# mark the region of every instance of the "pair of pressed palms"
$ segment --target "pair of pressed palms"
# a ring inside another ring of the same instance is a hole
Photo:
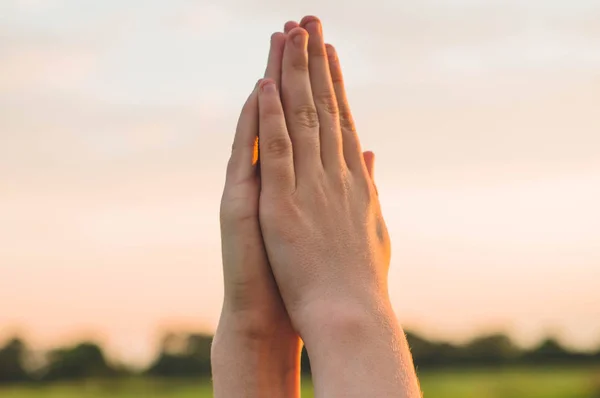
[[[373,153],[362,151],[347,100],[339,60],[333,46],[325,44],[320,21],[315,17],[305,17],[300,23],[288,22],[283,32],[273,34],[265,78],[259,81],[243,107],[234,139],[221,206],[221,223],[225,294],[222,312],[212,351],[215,397],[299,397],[299,359],[302,341],[306,346],[311,362],[316,397],[412,397],[421,396],[407,342],[390,305],[387,277],[390,260],[390,242],[373,180]],[[260,168],[258,172],[255,155],[255,138],[259,136]]]

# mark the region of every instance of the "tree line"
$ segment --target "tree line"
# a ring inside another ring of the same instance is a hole
[[[143,371],[135,371],[111,362],[107,359],[101,346],[93,342],[82,342],[69,347],[63,347],[52,350],[41,355],[34,355],[23,340],[17,337],[9,340],[0,350],[0,384],[19,383],[44,383],[94,378],[112,378],[136,376],[140,375],[159,378],[210,377],[211,372],[210,355],[212,336],[199,333],[168,333],[162,340],[157,358]],[[600,364],[600,348],[594,352],[579,352],[567,349],[555,339],[549,338],[530,349],[520,348],[505,334],[495,334],[478,337],[464,344],[456,344],[429,340],[409,331],[407,337],[418,371],[448,367],[452,368],[513,366],[518,365],[541,365]],[[310,374],[310,362],[305,349],[302,354],[302,371],[306,374]]]

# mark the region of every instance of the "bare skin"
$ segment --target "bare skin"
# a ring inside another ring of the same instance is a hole
[[[312,362],[317,396],[418,396],[418,386],[403,334],[394,318],[386,291],[389,259],[389,239],[379,212],[375,188],[372,180],[374,157],[369,151],[361,155],[346,99],[337,56],[325,57],[320,24],[308,24],[315,18],[305,18],[301,23],[287,22],[284,34],[273,34],[265,81],[259,83],[242,110],[235,138],[221,206],[221,222],[225,293],[223,309],[213,347],[212,359],[215,397],[244,396],[299,397],[299,332],[307,343]],[[285,241],[280,254],[277,240],[267,241],[267,235],[292,229],[300,216],[299,235],[293,233],[280,237]],[[253,160],[255,139],[260,129],[262,179],[257,174]],[[317,123],[319,132],[316,141],[319,155],[301,159],[310,154],[310,136],[302,138],[302,131],[314,131]],[[310,41],[299,48],[290,46],[295,32],[305,36],[310,31]],[[297,182],[303,175],[302,197],[299,189],[289,192],[290,174]],[[340,277],[339,284],[331,271],[358,272],[354,277]],[[332,136],[341,135],[339,140],[321,137],[322,125]],[[303,235],[311,239],[293,245],[289,239]],[[279,227],[268,218],[278,213],[282,221]],[[314,240],[313,232],[326,239],[326,246]],[[296,159],[307,168],[296,170]],[[318,93],[310,111],[312,92]],[[313,114],[313,123],[302,114]],[[354,150],[358,151],[359,160],[353,159]],[[286,249],[291,257],[283,262]],[[292,145],[292,139],[297,140],[298,149]],[[350,181],[350,171],[357,175]],[[336,215],[349,218],[335,220]],[[356,255],[362,255],[362,261],[357,261]],[[325,278],[319,283],[318,273]],[[280,169],[287,161],[288,169]]]
[[[224,282],[224,301],[221,316],[212,348],[213,383],[215,397],[300,397],[300,358],[301,342],[291,323],[274,280],[263,242],[258,217],[260,181],[254,160],[256,139],[258,132],[258,88],[249,97],[241,112],[228,166],[220,213]],[[280,80],[282,59],[286,36],[281,33],[273,35],[267,68],[264,76],[275,81]]]
[[[276,285],[266,253],[260,228],[258,211],[260,187],[260,180],[255,161],[255,144],[258,133],[258,86],[249,97],[241,112],[232,148],[220,211],[225,295],[221,316],[212,349],[213,380],[215,397],[280,397],[291,398],[300,396],[300,358],[301,340],[292,325]],[[283,53],[287,34],[275,33],[271,39],[271,47],[265,76],[280,85]],[[374,155],[367,151],[364,155],[370,170],[373,170]],[[289,22],[286,28],[291,24],[298,26],[296,22]]]
[[[333,47],[324,45],[321,23],[314,17],[307,17],[287,34],[282,64],[281,90],[272,78],[260,81],[258,95],[261,162],[261,188],[259,204],[260,226],[271,268],[292,324],[304,341],[311,359],[316,395],[320,397],[419,397],[420,392],[407,342],[390,304],[387,279],[391,253],[389,236],[382,216],[377,193],[364,159],[347,100],[338,58]]]

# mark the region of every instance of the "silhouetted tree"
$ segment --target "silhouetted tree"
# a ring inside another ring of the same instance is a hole
[[[29,376],[24,368],[23,363],[26,347],[22,340],[18,338],[13,338],[2,348],[0,350],[0,384],[20,382],[29,380]]]
[[[48,364],[42,378],[45,381],[68,380],[91,378],[101,378],[114,376],[116,373],[107,363],[101,348],[97,344],[91,343],[82,343],[73,347],[54,350],[48,354]]]
[[[407,339],[412,352],[415,364],[419,370],[444,367],[467,367],[492,366],[521,363],[537,365],[537,364],[600,363],[600,351],[586,353],[569,351],[554,339],[547,339],[531,350],[523,350],[513,344],[509,337],[501,334],[495,334],[476,338],[466,344],[458,345],[426,339],[408,331]],[[45,381],[73,380],[87,378],[101,378],[112,377],[127,373],[126,369],[117,367],[108,363],[100,347],[93,343],[85,343],[52,351],[46,355],[46,365],[42,367],[42,371],[28,374],[23,362],[27,352],[24,342],[15,338],[0,349],[0,384],[38,379]],[[163,338],[158,357],[145,373],[157,377],[211,377],[211,364],[210,359],[212,336],[192,333],[169,333]],[[301,370],[305,374],[310,374],[311,370],[308,352],[304,347],[302,354]],[[28,355],[28,363],[33,370],[32,357]]]
[[[212,340],[212,336],[201,334],[168,334],[163,339],[159,356],[147,371],[147,374],[160,377],[183,377],[187,376],[196,377],[203,376],[210,377],[211,373],[211,367],[210,356]]]
[[[406,334],[407,340],[413,356],[413,360],[417,368],[434,368],[455,364],[461,356],[459,347],[445,342],[439,342],[426,339],[408,331]]]
[[[565,349],[556,339],[551,338],[547,338],[536,347],[525,354],[525,360],[530,363],[542,364],[562,362],[569,361],[574,354]]]
[[[493,334],[476,338],[463,347],[461,351],[462,355],[462,360],[465,364],[494,365],[505,364],[513,361],[519,357],[521,350],[515,346],[508,336],[501,334]]]

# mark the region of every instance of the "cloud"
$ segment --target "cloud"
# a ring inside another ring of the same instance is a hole
[[[493,71],[517,71],[521,73],[528,73],[533,70],[571,70],[594,71],[600,68],[600,48],[595,40],[572,35],[560,34],[546,30],[533,30],[512,36],[508,36],[492,41],[478,45],[466,45],[450,46],[432,53],[430,59],[430,67],[452,72],[465,73],[483,73]]]
[[[26,47],[19,47],[5,53],[0,64],[0,95],[4,96],[11,95],[22,95],[32,90],[39,91],[47,90],[64,91],[75,88],[93,72],[96,58],[92,52],[86,51],[78,51],[70,48]]]
[[[159,166],[167,170],[178,170],[192,167],[201,170],[226,159],[235,127],[238,109],[229,109],[207,104],[203,107],[158,106],[139,104],[114,104],[82,98],[56,99],[44,96],[5,102],[0,108],[0,162],[1,168],[0,177],[34,175],[42,172],[48,177],[58,174],[72,175],[87,172],[96,175],[120,169],[122,174],[154,171]]]
[[[163,20],[164,26],[177,30],[181,30],[189,34],[205,34],[213,37],[218,34],[226,31],[239,22],[228,10],[213,2],[193,2],[195,3],[176,8]]]
[[[277,0],[159,1],[0,0],[0,225],[2,266],[10,272],[0,293],[18,302],[6,320],[31,319],[35,328],[58,335],[87,321],[90,306],[97,306],[92,325],[123,338],[123,320],[137,324],[131,335],[146,331],[175,308],[205,320],[218,318],[219,276],[218,222],[216,213],[230,144],[241,104],[264,68],[269,35],[287,21],[314,12],[324,20],[327,38],[340,49],[351,101],[365,148],[374,149],[378,157],[378,180],[390,226],[401,238],[402,274],[392,278],[395,293],[407,296],[397,302],[420,304],[401,313],[430,314],[423,320],[448,332],[456,322],[466,329],[474,327],[472,315],[483,324],[499,314],[511,320],[520,319],[504,293],[515,287],[515,275],[524,270],[522,297],[530,294],[537,272],[552,262],[557,285],[572,273],[574,246],[582,264],[597,264],[595,204],[598,200],[598,82],[597,78],[600,5],[597,1],[425,0],[418,2],[371,0],[281,2]],[[169,303],[157,310],[155,288],[171,278],[176,289],[168,292]],[[554,311],[558,322],[570,323],[565,315],[577,300],[554,297],[565,311]],[[462,308],[463,318],[439,319],[443,305]],[[468,305],[479,297],[494,299],[495,313]],[[464,275],[475,278],[457,297],[450,280],[464,283]],[[580,290],[596,279],[581,274],[571,284]],[[555,242],[544,253],[523,249],[522,241],[538,247]],[[81,296],[81,310],[69,311],[73,295]],[[22,285],[39,294],[37,298],[17,294]],[[530,302],[527,310],[541,311],[547,303]],[[498,285],[497,275],[507,289],[489,289]],[[589,312],[580,311],[589,328]],[[105,289],[112,291],[107,306]]]

